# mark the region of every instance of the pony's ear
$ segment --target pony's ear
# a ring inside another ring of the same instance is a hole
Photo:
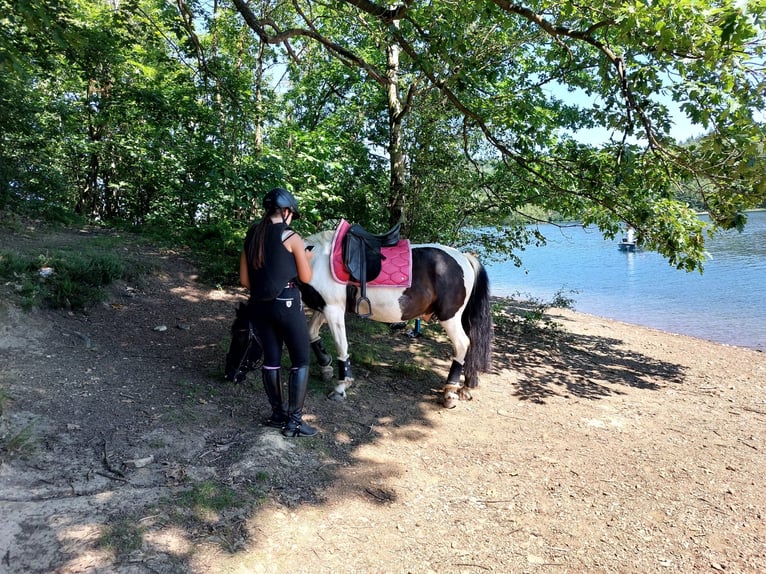
[[[243,303],[240,303],[236,310],[235,319],[233,323],[231,329],[233,336],[235,331],[246,330],[249,328],[248,309],[247,304]]]

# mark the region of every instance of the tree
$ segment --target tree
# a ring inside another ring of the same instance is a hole
[[[506,1],[375,4],[366,0],[347,0],[333,3],[261,2],[258,16],[244,0],[231,1],[263,43],[283,46],[288,54],[296,54],[291,45],[314,42],[347,66],[363,71],[361,78],[400,96],[388,99],[390,117],[412,121],[436,100],[443,104],[442,129],[461,141],[464,165],[472,167],[477,181],[472,200],[474,225],[530,205],[577,217],[614,237],[624,222],[636,229],[638,238],[682,269],[700,268],[704,259],[705,226],[674,193],[681,184],[705,180],[698,192],[717,229],[743,225],[743,210],[763,201],[766,191],[763,166],[764,123],[758,115],[764,108],[765,2],[652,1],[606,2],[585,7],[568,3],[534,2],[524,6]],[[674,102],[689,118],[710,131],[699,145],[683,147],[670,138],[671,116],[662,96]],[[579,144],[571,133],[597,125],[612,129],[612,138],[598,146]],[[392,175],[397,170],[396,134],[391,131],[388,148]],[[416,190],[422,180],[410,163],[406,188]],[[560,94],[567,91],[588,97],[591,103],[579,106]],[[416,150],[418,134],[410,133],[413,140],[402,147]],[[393,53],[398,53],[396,73],[385,73],[394,67]],[[389,189],[390,197],[400,197],[399,190]]]
[[[180,17],[188,12],[162,2],[135,0],[117,3],[94,0],[72,3],[62,0],[23,0],[10,7],[7,33],[0,35],[2,106],[0,128],[0,194],[1,204],[43,202],[47,206],[80,213],[93,221],[154,225],[176,232],[212,220],[225,220],[238,212],[253,216],[249,200],[238,193],[264,171],[250,160],[253,148],[253,123],[244,121],[258,105],[250,95],[252,86],[251,45],[241,45],[242,22],[218,20],[210,35],[200,40],[189,21]]]
[[[170,3],[151,1],[0,0],[6,16],[0,43],[0,205],[41,203],[81,213],[95,220],[153,224],[198,237],[236,233],[255,216],[263,193],[272,185],[289,185],[305,205],[304,233],[344,216],[378,230],[400,221],[410,239],[483,246],[496,253],[510,254],[515,245],[538,238],[532,228],[506,225],[518,214],[578,218],[612,236],[629,223],[646,246],[657,250],[682,269],[702,267],[706,227],[691,207],[703,206],[712,216],[712,229],[743,226],[746,208],[763,203],[766,193],[764,178],[764,2],[639,0],[583,6],[535,1],[525,6],[504,1],[377,4],[367,1],[216,0],[212,5],[186,0]],[[705,137],[681,144],[669,137],[672,117],[668,101],[708,131]],[[607,127],[612,137],[593,145],[578,141],[578,131],[596,126]]]
[[[0,209],[23,202],[34,202],[47,195],[65,193],[65,183],[53,166],[57,165],[54,145],[49,144],[50,134],[56,130],[55,114],[48,113],[50,104],[46,88],[55,82],[56,54],[64,43],[65,25],[69,15],[68,6],[56,0],[0,0],[3,22],[0,26]]]

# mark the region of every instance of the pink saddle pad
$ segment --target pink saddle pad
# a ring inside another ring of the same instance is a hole
[[[412,262],[410,242],[405,239],[400,241],[394,246],[381,248],[383,257],[381,273],[374,280],[366,282],[368,287],[384,286],[411,287]],[[333,277],[337,282],[344,284],[353,283],[350,274],[343,264],[342,245],[343,238],[351,226],[345,219],[341,221],[333,236],[331,254],[331,269]]]

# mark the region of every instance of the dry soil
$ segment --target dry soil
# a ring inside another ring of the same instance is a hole
[[[0,572],[5,573],[422,573],[648,573],[701,572],[752,573],[766,572],[766,358],[764,354],[558,309],[549,310],[548,323],[521,329],[523,305],[498,301],[493,368],[470,400],[449,411],[440,406],[438,392],[449,367],[450,349],[438,326],[425,324],[419,339],[381,325],[350,321],[356,382],[344,404],[325,399],[330,387],[313,367],[306,419],[322,430],[317,438],[289,439],[258,423],[268,410],[256,376],[239,386],[222,381],[229,326],[243,291],[202,285],[184,255],[138,244],[126,237],[124,249],[155,264],[157,272],[131,284],[113,284],[104,303],[85,311],[49,310],[23,311],[14,303],[13,284],[5,285],[0,305]],[[31,227],[2,238],[4,248],[35,251],[99,236],[97,230],[48,231]]]

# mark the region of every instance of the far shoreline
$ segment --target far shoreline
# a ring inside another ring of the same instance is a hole
[[[766,351],[766,347],[751,346],[738,344],[701,337],[691,334],[664,329],[660,327],[627,321],[617,318],[601,315],[566,307],[556,307],[550,306],[545,309],[545,314],[554,320],[558,317],[565,317],[574,322],[580,321],[586,323],[597,321],[608,322],[614,331],[623,332],[627,329],[639,329],[665,336],[674,338],[679,337],[727,348],[744,350],[762,354]],[[491,295],[492,304],[503,304],[513,307],[525,306],[536,303],[532,300],[518,299],[511,297]]]
[[[592,314],[574,309],[551,308],[551,311],[558,312],[565,311],[581,317],[587,317],[596,320],[607,321],[611,323],[622,325],[626,328],[634,328],[641,329],[657,333],[671,337],[681,337],[692,340],[728,348],[739,349],[763,354],[766,349],[754,346],[740,345],[727,342],[719,341],[712,339],[708,339],[694,335],[664,329],[648,325],[628,322],[620,319]]]

